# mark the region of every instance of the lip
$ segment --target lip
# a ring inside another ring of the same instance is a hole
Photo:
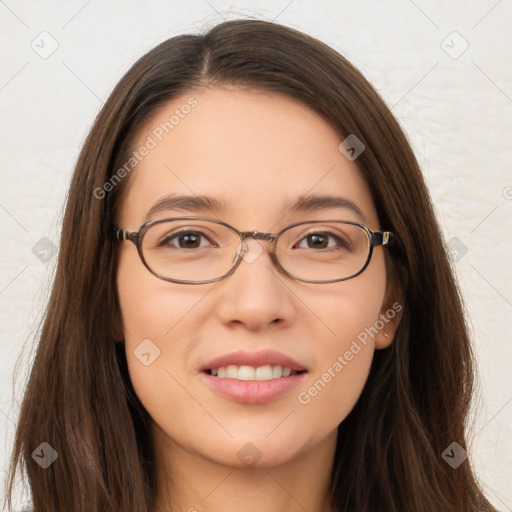
[[[229,353],[218,357],[210,361],[199,369],[204,372],[204,371],[232,365],[242,366],[243,365],[258,367],[269,365],[274,366],[279,365],[283,367],[288,367],[295,371],[306,371],[307,368],[285,354],[272,350],[265,350],[256,352],[238,351]]]
[[[235,402],[243,404],[262,404],[270,402],[285,395],[300,384],[307,377],[307,368],[285,354],[271,350],[265,350],[257,352],[236,351],[213,359],[201,368],[201,378],[208,387],[221,396]],[[217,378],[205,372],[208,370],[230,365],[240,366],[245,365],[256,367],[269,365],[273,366],[278,365],[291,368],[291,370],[304,372],[290,376],[278,378],[265,381],[246,381],[229,378]]]
[[[214,391],[225,398],[243,404],[262,404],[270,402],[284,395],[300,384],[307,377],[307,372],[298,374],[291,376],[278,378],[266,381],[244,381],[236,379],[226,378],[218,378],[203,372],[201,376],[206,384]]]

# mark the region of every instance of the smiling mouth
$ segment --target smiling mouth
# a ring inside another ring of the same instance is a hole
[[[278,365],[268,365],[256,367],[247,365],[230,365],[206,370],[205,373],[214,377],[222,379],[233,379],[245,381],[267,381],[289,377],[307,372],[304,370],[293,371],[290,367],[285,367]]]

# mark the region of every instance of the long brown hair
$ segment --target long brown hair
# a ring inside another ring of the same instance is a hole
[[[285,94],[303,102],[328,121],[341,140],[354,133],[367,147],[356,162],[371,190],[382,227],[395,233],[396,242],[389,249],[388,269],[396,275],[402,288],[403,316],[391,347],[376,352],[368,381],[356,406],[340,425],[332,478],[332,502],[337,511],[433,512],[494,511],[478,487],[467,459],[454,469],[440,455],[453,441],[465,448],[465,426],[473,390],[473,359],[461,299],[420,168],[401,128],[377,92],[346,59],[321,42],[299,32],[274,23],[252,20],[238,20],[221,23],[202,35],[183,35],[167,40],[139,59],[120,81],[98,115],[79,156],[67,200],[56,276],[19,417],[8,480],[9,506],[18,467],[28,476],[35,512],[105,512],[150,511],[155,491],[155,470],[149,416],[133,391],[127,371],[123,346],[113,341],[122,323],[115,283],[115,254],[110,233],[117,204],[128,177],[98,197],[125,160],[135,131],[162,103],[207,86],[232,85]],[[47,442],[58,452],[58,460],[44,470],[30,456],[40,442]]]

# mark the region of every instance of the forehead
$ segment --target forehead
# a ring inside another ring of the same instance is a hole
[[[378,227],[378,221],[370,192],[355,162],[349,161],[338,149],[342,139],[327,122],[310,108],[295,100],[281,94],[223,88],[214,88],[183,95],[159,108],[137,131],[131,151],[139,151],[144,146],[150,148],[131,171],[118,213],[118,223],[124,226],[137,227],[145,221],[153,205],[167,196],[184,195],[215,198],[216,205],[223,207],[214,211],[216,217],[235,224],[240,229],[267,229],[281,221],[297,221],[297,211],[286,212],[298,198],[309,196],[336,196],[354,202],[371,227]],[[335,217],[357,220],[347,209],[339,208]],[[310,209],[320,212],[318,203]],[[165,212],[158,212],[161,219]],[[331,206],[331,218],[335,214]],[[184,213],[178,210],[169,213]]]

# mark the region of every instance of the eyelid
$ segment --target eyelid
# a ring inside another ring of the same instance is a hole
[[[299,242],[303,240],[310,235],[319,234],[335,239],[339,240],[340,242],[344,242],[348,245],[352,245],[350,238],[340,232],[334,232],[327,229],[319,228],[321,229],[316,230],[312,228],[306,232],[300,235]]]
[[[241,234],[246,233],[257,233],[261,232],[257,230],[249,231],[242,231],[225,221],[206,217],[196,216],[185,216],[181,217],[166,217],[149,221],[142,226],[149,225],[157,225],[167,221],[180,220],[180,224],[174,229],[179,230],[204,230],[208,231],[208,226],[203,224],[201,225],[193,224],[196,221],[224,225],[233,229]],[[334,219],[310,219],[291,223],[279,230],[274,230],[273,235],[281,236],[282,234],[290,229],[302,226],[309,232],[313,232],[317,230],[327,229],[338,230],[340,223],[345,223],[349,225],[355,225],[367,227],[361,223],[356,220],[342,219]],[[307,223],[312,223],[311,226],[306,226]],[[189,220],[192,224],[186,224]]]

